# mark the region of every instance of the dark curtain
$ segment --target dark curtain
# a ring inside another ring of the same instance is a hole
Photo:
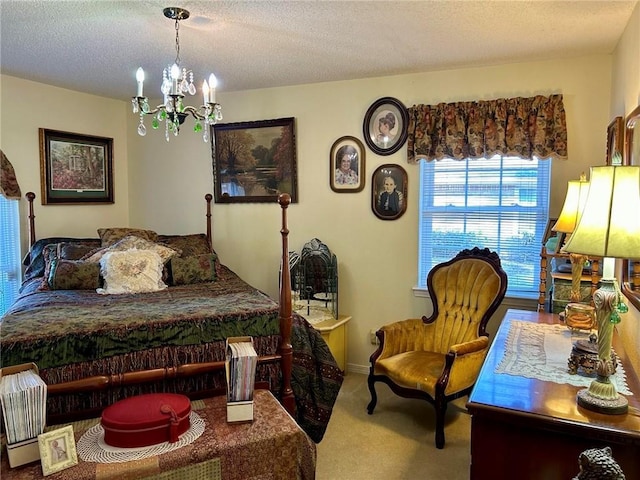
[[[408,109],[409,114],[408,137],[408,162],[414,164],[423,159],[428,161],[446,158],[462,159],[469,158],[489,158],[497,154],[527,158],[535,156],[541,159],[567,159],[567,133],[562,94],[548,96],[522,97],[485,101],[442,103],[435,105],[416,105]]]
[[[0,149],[0,192],[6,199],[21,199],[21,191],[17,181],[14,169],[4,153]]]

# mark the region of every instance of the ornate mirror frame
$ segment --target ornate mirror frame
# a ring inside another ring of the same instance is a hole
[[[626,117],[625,124],[625,141],[624,164],[631,165],[640,165],[640,104]],[[640,310],[640,261],[635,261],[625,260],[623,263],[623,275],[622,290],[629,300],[636,308]]]

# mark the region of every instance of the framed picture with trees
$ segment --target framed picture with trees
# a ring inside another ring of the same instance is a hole
[[[275,202],[281,193],[289,193],[292,203],[297,203],[297,175],[295,129],[295,118],[290,117],[278,119],[212,125],[212,147],[214,178],[214,199],[216,203],[226,203]]]

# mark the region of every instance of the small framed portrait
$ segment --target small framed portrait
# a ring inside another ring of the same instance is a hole
[[[331,148],[330,155],[330,187],[334,192],[343,193],[352,193],[359,192],[365,187],[365,150],[363,144],[357,138],[350,136],[343,136],[336,140]]]
[[[374,214],[379,218],[383,220],[394,220],[400,218],[405,212],[407,207],[408,189],[408,177],[406,172],[401,166],[393,164],[386,164],[377,168],[372,175],[372,209]]]
[[[380,155],[389,155],[394,153],[399,150],[406,141],[407,137],[408,119],[408,112],[405,106],[397,99],[390,97],[383,97],[374,102],[367,111],[364,118],[363,127],[364,138],[367,145],[371,150]]]
[[[114,203],[113,184],[113,139],[45,129],[39,128],[42,204],[77,204]]]
[[[38,443],[40,454],[42,468],[44,477],[76,465],[78,461],[74,436],[72,425],[68,425],[64,427],[38,435]]]
[[[624,134],[624,121],[622,117],[618,116],[610,123],[607,129],[607,142],[606,165],[623,165]]]

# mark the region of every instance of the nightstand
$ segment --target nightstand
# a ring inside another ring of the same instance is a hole
[[[331,352],[335,358],[340,369],[346,372],[347,350],[347,323],[351,320],[352,316],[343,315],[339,315],[337,319],[331,318],[320,322],[313,325],[314,328],[319,331],[328,345]]]

